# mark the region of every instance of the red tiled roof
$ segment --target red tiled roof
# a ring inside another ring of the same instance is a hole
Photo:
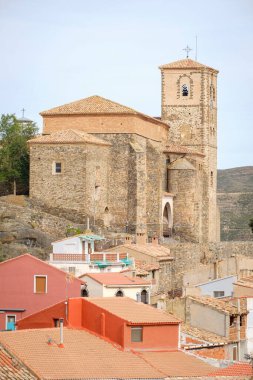
[[[209,306],[213,308],[224,312],[233,315],[242,314],[246,312],[246,311],[245,307],[242,307],[240,313],[238,313],[238,311],[237,307],[229,302],[229,300],[224,300],[215,298],[208,296],[199,296],[201,297],[195,296],[189,296],[189,299],[191,299],[201,304]]]
[[[86,143],[91,144],[99,145],[110,146],[111,144],[103,140],[82,131],[69,129],[67,130],[61,130],[53,133],[49,135],[45,135],[39,136],[28,141],[29,144],[88,144]]]
[[[0,342],[12,352],[32,370],[38,374],[41,379],[73,379],[132,379],[143,378],[158,379],[164,377],[162,373],[145,362],[139,357],[130,352],[125,352],[119,349],[115,346],[96,336],[83,330],[75,330],[64,328],[64,348],[59,348],[57,344],[60,338],[60,333],[59,328],[54,328],[50,329],[34,329],[0,333]],[[51,346],[47,342],[50,337],[53,343]]]
[[[144,303],[134,301],[134,300],[127,297],[102,297],[100,298],[91,298],[85,299],[88,301],[127,321],[130,324],[177,324],[181,322],[180,320],[176,318],[171,314],[167,312],[151,307],[153,306],[142,304]]]
[[[166,376],[171,377],[183,377],[190,376],[195,377],[200,377],[209,375],[214,368],[210,365],[201,360],[196,358],[193,356],[188,354],[181,351],[176,351],[172,352],[143,352],[138,355],[144,358],[146,362],[150,364],[155,368],[163,372]]]
[[[111,114],[119,114],[134,115],[141,116],[150,120],[157,124],[162,124],[168,126],[168,124],[161,121],[150,116],[141,113],[131,108],[105,98],[95,95],[89,97],[66,104],[41,112],[40,115],[44,116],[57,115],[78,115]]]
[[[136,286],[137,285],[146,285],[146,286],[151,284],[149,281],[143,280],[137,277],[130,277],[121,273],[88,273],[83,276],[83,277],[87,277],[86,276],[91,278],[97,282],[104,285],[113,285],[117,286],[130,285]]]
[[[225,368],[219,369],[209,374],[210,377],[215,376],[252,376],[253,374],[253,370],[251,365],[247,363],[237,363]]]
[[[0,346],[0,379],[7,380],[36,380],[37,378],[25,367],[23,363],[18,360],[12,355],[6,351],[3,347]]]
[[[208,69],[213,71],[214,72],[218,73],[218,70],[214,69],[210,67],[200,63],[189,58],[185,59],[184,59],[176,61],[166,64],[160,66],[159,68],[162,69]]]

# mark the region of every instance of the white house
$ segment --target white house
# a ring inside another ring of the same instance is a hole
[[[137,277],[130,277],[121,273],[87,273],[79,277],[82,280],[86,282],[86,284],[83,288],[82,296],[97,297],[111,297],[116,296],[121,297],[125,296],[144,303],[150,303],[151,282],[142,279]]]
[[[226,277],[220,278],[207,282],[196,285],[195,288],[199,289],[200,291],[200,295],[205,296],[209,296],[217,298],[226,297],[232,297],[233,295],[233,285],[237,280],[237,276],[228,276]]]
[[[77,277],[84,273],[95,272],[93,273],[108,272],[119,272],[123,269],[127,268],[133,262],[128,259],[128,253],[120,252],[121,253],[107,252],[94,252],[95,247],[94,246],[96,241],[104,240],[104,238],[100,236],[92,234],[81,234],[78,235],[59,240],[52,243],[53,249],[53,253],[51,253],[48,263],[60,269],[73,274]]]

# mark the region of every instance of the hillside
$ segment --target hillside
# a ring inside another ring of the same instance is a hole
[[[217,198],[221,216],[221,240],[253,240],[253,235],[248,225],[250,219],[253,218],[253,166],[248,167],[241,167],[222,170],[218,170],[218,191]]]
[[[25,253],[30,253],[42,259],[46,259],[51,251],[51,242],[60,238],[66,237],[69,226],[84,228],[84,226],[75,224],[61,215],[57,216],[45,211],[44,208],[34,204],[25,196],[5,196],[0,198],[0,261]]]

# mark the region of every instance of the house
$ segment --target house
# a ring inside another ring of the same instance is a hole
[[[202,329],[199,329],[190,325],[182,324],[181,327],[181,347],[188,352],[192,352],[193,354],[201,356],[207,358],[211,358],[219,360],[230,360],[229,356],[230,351],[229,344],[229,338],[221,336]]]
[[[51,266],[35,257],[29,254],[25,254],[0,263],[0,330],[14,330],[16,322],[28,315],[61,301],[65,301],[70,297],[76,297],[81,295],[81,285],[84,285],[83,281],[68,275],[64,272]]]
[[[234,282],[234,296],[237,297],[253,297],[253,276],[247,276],[249,277],[244,277],[235,281]]]
[[[227,346],[225,357],[230,360],[245,360],[244,356],[247,352],[247,338],[246,334],[247,318],[248,313],[247,308],[246,301],[242,299],[221,299],[205,296],[200,297],[194,296],[187,296],[189,297],[178,298],[174,300],[169,300],[167,304],[167,310],[172,312],[178,317],[182,319],[185,323],[193,328],[206,331],[206,333],[212,333],[221,337],[221,342],[225,338],[229,344]]]
[[[151,282],[142,279],[138,277],[130,277],[122,273],[87,273],[79,277],[85,282],[82,294],[83,296],[96,297],[110,297],[114,296],[119,297],[128,297],[138,301],[139,300],[145,303],[150,303],[150,294],[152,285]]]
[[[0,333],[0,348],[8,349],[9,360],[22,362],[34,376],[33,378],[26,376],[27,380],[34,380],[55,379],[60,380],[87,379],[120,379],[124,380],[135,379],[164,380],[169,378],[175,380],[184,379],[205,380],[220,379],[211,375],[218,369],[196,358],[181,351],[133,351],[125,351],[109,341],[100,337],[93,333],[83,329],[76,329],[64,328],[62,332],[63,344],[58,344],[61,340],[59,328],[47,328],[43,329],[35,329],[11,332]],[[237,370],[238,377],[232,379],[242,379],[241,374],[245,374],[245,372]],[[14,372],[10,380],[20,380]],[[243,380],[251,378],[246,374]],[[0,366],[0,374],[2,370]]]
[[[125,297],[121,298],[111,297],[113,298],[77,298],[69,299],[66,308],[64,302],[59,303],[17,322],[19,331],[0,333],[0,348],[8,349],[9,356],[15,360],[21,360],[40,379],[56,379],[60,380],[81,379],[152,379],[157,380],[170,378],[175,380],[184,379],[220,379],[212,374],[220,370],[191,354],[182,351],[179,346],[179,329],[180,321],[170,314],[137,302]],[[236,375],[232,379],[249,379],[249,368],[246,374],[244,365],[241,371],[237,368]],[[59,328],[55,327],[54,320],[55,315],[61,320]]]
[[[53,249],[53,253],[51,253],[48,263],[66,272],[71,273],[77,277],[84,273],[93,272],[91,273],[110,272],[119,272],[123,269],[128,267],[132,263],[128,258],[128,254],[125,252],[117,253],[99,252],[95,252],[95,243],[105,239],[103,237],[90,233],[81,234],[56,241],[52,243]]]
[[[203,296],[210,296],[216,298],[228,297],[232,297],[233,295],[234,285],[233,285],[237,280],[237,276],[226,276],[228,277],[218,278],[211,281],[199,284],[194,287],[200,290],[200,295]]]
[[[137,271],[142,271],[142,274],[136,274],[141,277],[146,275],[146,279],[152,281],[151,305],[157,303],[153,297],[158,292],[165,291],[171,289],[172,285],[172,277],[168,276],[169,270],[172,267],[174,259],[171,254],[170,249],[159,244],[156,236],[152,237],[152,242],[147,244],[144,234],[140,233],[136,235],[136,242],[126,241],[125,244],[108,249],[107,252],[115,252],[119,254],[124,252],[128,254],[129,258],[134,260]]]
[[[65,326],[73,328],[85,328],[117,344],[127,350],[134,349],[178,349],[180,343],[178,339],[180,326],[181,321],[173,316],[173,315],[136,301],[127,297],[106,297],[102,298],[73,298],[68,300],[67,308],[64,301],[29,316],[18,323],[18,329],[55,327],[55,321],[63,318]]]

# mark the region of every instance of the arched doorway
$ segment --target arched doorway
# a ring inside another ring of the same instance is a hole
[[[145,304],[148,304],[148,292],[144,289],[143,291],[142,289],[141,296],[141,302]]]
[[[124,296],[123,292],[124,291],[118,290],[115,295],[117,297],[123,297]]]
[[[170,237],[172,234],[172,216],[171,207],[169,203],[170,202],[167,202],[164,207],[163,214],[163,236],[166,237]]]

